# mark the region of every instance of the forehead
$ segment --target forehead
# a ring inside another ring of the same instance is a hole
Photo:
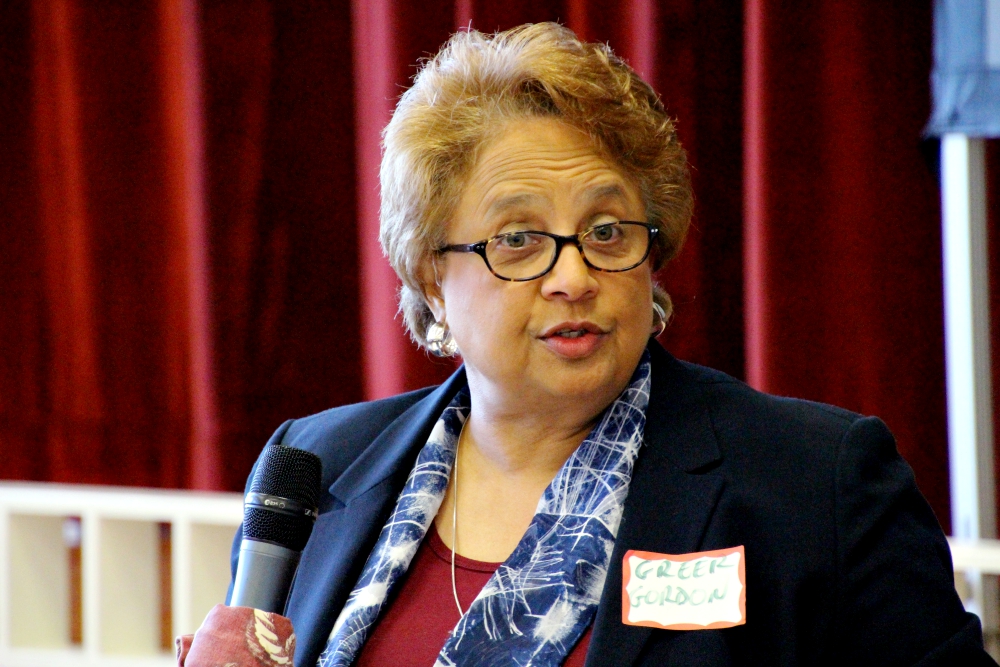
[[[483,148],[465,183],[459,203],[459,219],[472,216],[480,220],[504,214],[509,211],[530,208],[584,207],[601,202],[612,202],[629,209],[633,217],[642,211],[642,202],[638,187],[621,169],[599,152],[592,139],[581,131],[552,118],[531,118],[508,121],[492,141]]]

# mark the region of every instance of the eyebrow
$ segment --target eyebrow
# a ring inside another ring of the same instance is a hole
[[[618,183],[601,186],[587,193],[587,199],[592,202],[612,197],[618,197],[623,199],[627,199],[627,193],[622,185]]]
[[[488,214],[499,214],[511,209],[530,204],[542,199],[539,195],[530,193],[523,193],[500,198],[489,206]],[[627,194],[623,185],[615,183],[598,187],[586,193],[586,201],[592,202],[614,197],[627,199]]]
[[[491,215],[502,213],[510,209],[529,204],[541,199],[539,195],[528,193],[523,193],[500,198],[489,206],[487,213]]]

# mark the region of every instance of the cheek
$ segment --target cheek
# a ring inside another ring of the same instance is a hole
[[[652,313],[651,308],[648,314],[644,308],[640,311],[636,310],[630,313],[630,317],[622,337],[622,351],[629,357],[634,356],[637,350],[640,350],[646,346],[652,330]]]
[[[631,333],[648,334],[652,324],[652,286],[651,277],[648,271],[631,275],[627,274],[622,275],[627,278],[615,286],[612,302],[616,305],[620,325]]]
[[[443,285],[448,321],[457,342],[465,355],[473,355],[478,348],[494,352],[513,343],[524,326],[530,311],[530,301],[525,300],[521,284],[503,282],[488,274],[484,277],[480,275],[456,275]]]

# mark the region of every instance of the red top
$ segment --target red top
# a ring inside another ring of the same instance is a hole
[[[380,667],[387,664],[402,667],[429,667],[433,665],[450,632],[458,622],[459,616],[452,591],[450,566],[451,550],[446,547],[432,524],[425,539],[415,555],[398,596],[383,614],[365,643],[356,663],[357,667]],[[472,560],[455,554],[456,585],[462,608],[466,610],[500,564]],[[564,662],[564,667],[583,667],[591,635],[589,627]]]

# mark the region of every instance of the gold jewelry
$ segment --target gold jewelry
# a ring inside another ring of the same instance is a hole
[[[466,425],[468,421],[468,416],[463,424],[456,444],[455,457],[453,467],[453,517],[451,549],[451,560],[450,564],[451,572],[451,581],[454,598],[460,617],[464,616],[464,612],[461,606],[457,592],[455,569],[456,550],[457,540],[457,516],[458,494],[458,459],[459,449],[464,431]]]

